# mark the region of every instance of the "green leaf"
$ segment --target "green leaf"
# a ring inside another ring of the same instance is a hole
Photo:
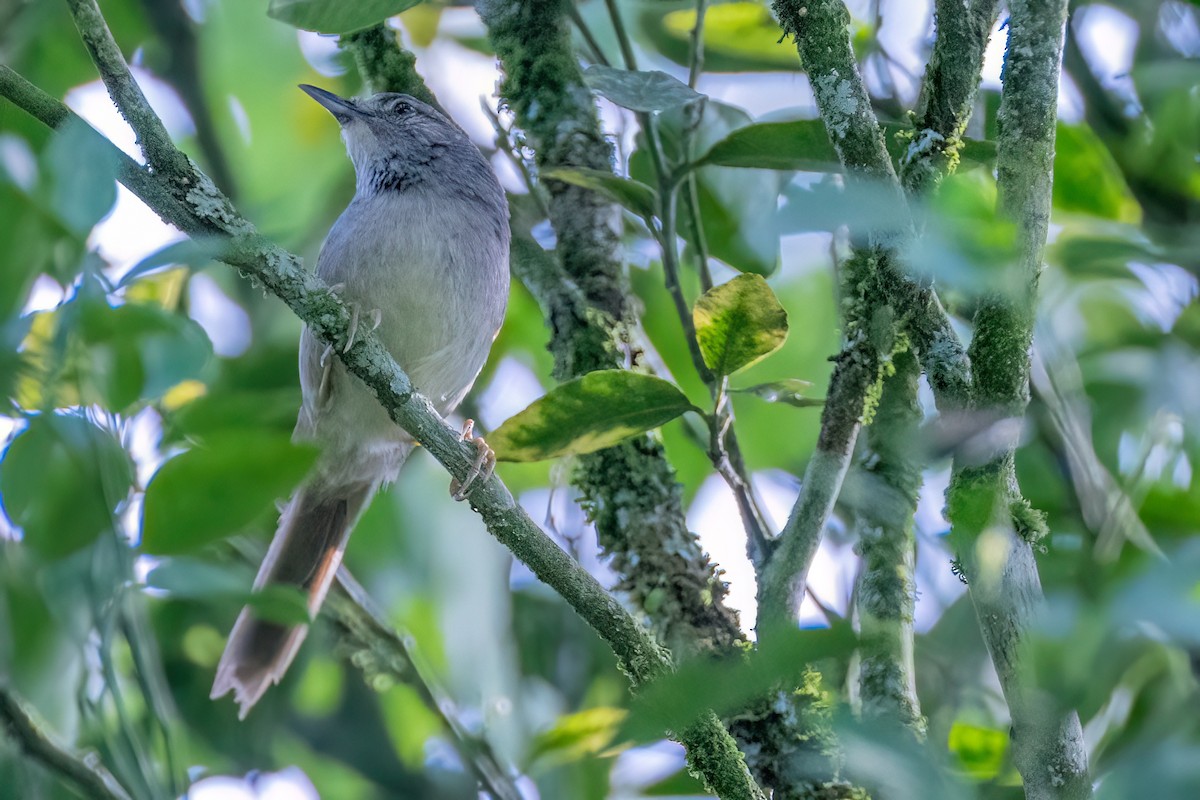
[[[781,682],[795,683],[807,665],[824,659],[847,659],[858,642],[848,622],[841,621],[833,628],[816,630],[780,629],[771,637],[772,645],[745,655],[733,655],[720,659],[694,659],[681,665],[677,671],[663,676],[640,690],[622,727],[622,739],[642,743],[661,739],[664,730],[682,731],[702,715],[711,710],[720,716],[744,709],[748,703],[764,696]]]
[[[613,707],[601,706],[561,716],[552,728],[538,734],[534,740],[530,755],[531,760],[538,759],[555,764],[569,763],[600,754],[610,745],[627,713],[625,709]]]
[[[540,173],[541,178],[560,181],[596,191],[638,215],[647,219],[655,215],[658,203],[657,194],[649,185],[633,179],[620,177],[608,171],[583,168],[555,168]]]
[[[203,329],[189,317],[168,312],[157,305],[131,302],[113,308],[102,298],[81,298],[67,306],[70,312],[64,321],[72,326],[88,349],[88,363],[82,367],[102,393],[108,408],[121,411],[139,399],[155,399],[183,380],[196,377],[212,355],[211,343]]]
[[[798,407],[823,406],[824,399],[804,397],[805,392],[812,387],[812,383],[799,379],[785,379],[742,388],[729,390],[733,392],[751,394],[767,402],[774,403],[782,403]]]
[[[310,446],[295,445],[284,435],[242,431],[209,438],[205,443],[165,463],[154,476],[147,489],[144,503],[142,550],[149,554],[169,555],[190,551],[234,533],[274,510],[274,501],[288,494],[301,480],[315,459],[317,451]]]
[[[189,238],[168,245],[145,257],[121,277],[116,288],[122,289],[142,277],[163,268],[185,265],[193,269],[199,269],[213,262],[213,251],[220,240],[200,241]]]
[[[947,743],[949,751],[954,754],[962,767],[973,779],[987,781],[997,778],[1004,766],[1009,743],[1009,735],[1007,731],[967,724],[956,720],[950,730]]]
[[[701,352],[707,366],[719,376],[728,376],[760,360],[780,347],[786,338],[788,329],[787,314],[763,277],[745,273],[703,294],[697,301],[693,310],[693,319]]]
[[[682,769],[677,772],[642,789],[641,794],[646,797],[663,797],[672,798],[695,797],[706,798],[711,796],[700,781],[689,773],[688,769]]]
[[[268,9],[268,16],[301,29],[330,34],[343,34],[369,27],[419,4],[422,0],[354,0],[350,2],[343,0],[271,0]]]
[[[1141,221],[1141,208],[1125,181],[1120,168],[1107,148],[1091,128],[1084,124],[1075,125],[1061,122],[1057,125],[1055,148],[1053,196],[1053,204],[1056,209],[1081,213],[1122,222],[1135,224]]]
[[[705,72],[798,71],[801,66],[794,47],[780,45],[782,30],[767,6],[759,2],[731,2],[708,7],[703,31]],[[690,38],[696,22],[696,10],[692,8],[664,12],[659,4],[641,4],[633,6],[639,11],[636,17],[639,33],[661,53],[676,63],[686,66],[689,62]]]
[[[195,559],[183,557],[164,559],[148,573],[146,580],[147,586],[167,592],[172,598],[205,601],[222,600],[251,605],[255,610],[255,617],[286,625],[304,624],[310,621],[305,593],[298,587],[278,584],[271,584],[257,591],[250,591],[250,577],[241,571]]]
[[[693,162],[694,167],[709,165],[732,167],[814,171],[820,172],[841,171],[838,156],[820,120],[794,120],[796,121],[758,123],[739,128],[717,142],[706,152]]]
[[[163,434],[166,441],[178,441],[188,438],[204,438],[240,430],[267,431],[288,435],[295,425],[300,396],[296,386],[275,389],[241,390],[216,389],[183,405],[167,419]]]
[[[618,106],[640,112],[657,112],[679,107],[705,97],[672,76],[660,71],[647,71],[625,70],[599,65],[591,65],[584,72],[585,82],[594,90]]]
[[[86,546],[103,533],[113,529],[113,513],[127,497],[134,478],[133,464],[115,436],[78,415],[43,414],[32,419],[27,429],[15,439],[0,463],[0,494],[9,518],[24,531],[24,543],[47,558],[61,558]]]
[[[50,195],[51,207],[63,222],[78,235],[84,235],[111,210],[117,199],[116,179],[117,167],[115,159],[104,140],[84,122],[71,118],[55,132],[44,156],[53,176]]]
[[[754,123],[738,129],[716,143],[706,152],[695,160],[694,166],[719,166],[817,172],[843,172],[836,150],[829,139],[822,121],[818,118]],[[993,142],[966,139],[960,152],[962,164],[974,166],[990,166],[995,160],[995,146]],[[913,130],[908,125],[884,124],[882,129],[889,152],[895,162],[904,155],[908,147],[896,134]]]
[[[660,378],[624,370],[601,370],[561,384],[504,423],[486,438],[500,461],[534,461],[566,455],[590,453],[616,444],[630,437],[658,427],[688,411],[698,411],[674,385]]]

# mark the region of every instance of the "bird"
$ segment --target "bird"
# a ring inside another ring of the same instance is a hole
[[[481,371],[504,318],[509,288],[509,214],[506,196],[490,165],[462,128],[434,107],[406,94],[387,92],[353,100],[305,83],[299,87],[335,117],[356,175],[355,195],[329,231],[317,259],[316,273],[352,308],[352,319],[346,341],[326,346],[305,327],[299,342],[299,370],[302,399],[293,438],[320,447],[315,465],[284,507],[276,532],[253,586],[256,591],[273,584],[293,585],[306,594],[309,619],[314,619],[333,581],[353,526],[380,487],[394,480],[416,443],[390,417],[367,387],[345,369],[334,350],[348,351],[368,316],[382,343],[438,412],[446,416],[459,405]],[[305,638],[308,625],[289,626],[257,617],[249,605],[238,615],[217,668],[211,695],[214,700],[232,691],[242,720],[270,686],[280,681]],[[453,498],[462,500],[475,477],[494,468],[494,456],[467,421],[462,436],[476,443],[480,455],[466,481],[451,486]]]

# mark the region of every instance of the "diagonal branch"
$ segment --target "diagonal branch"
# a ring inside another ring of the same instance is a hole
[[[120,180],[166,221],[198,239],[220,238],[212,254],[280,297],[323,343],[346,342],[351,318],[350,310],[318,277],[303,270],[300,259],[259,235],[205,176],[192,166],[188,175],[153,175],[96,134],[110,149]],[[498,476],[477,483],[468,496],[472,508],[479,513],[490,533],[562,597],[609,644],[634,688],[673,670],[670,656],[619,602],[539,528],[514,499]],[[441,419],[427,399],[416,392],[407,376],[375,335],[359,335],[348,352],[338,354],[345,366],[371,389],[394,421],[421,443],[453,476],[463,481],[474,459],[476,449],[461,440],[459,432]],[[762,798],[761,791],[753,784],[731,738],[711,712],[678,735],[694,763],[723,798]],[[47,124],[87,124],[8,68],[0,65],[0,93]],[[188,189],[181,194],[190,202],[184,204],[167,185],[182,177]],[[120,109],[131,123],[153,112],[146,106],[135,111]],[[129,73],[124,64],[108,66]]]
[[[0,682],[0,726],[24,752],[48,770],[82,790],[85,796],[97,800],[130,800],[130,796],[105,767],[95,753],[75,753],[59,743],[11,688]]]

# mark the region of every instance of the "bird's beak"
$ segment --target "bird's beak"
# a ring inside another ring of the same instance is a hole
[[[332,114],[340,124],[346,124],[349,120],[365,115],[363,111],[351,100],[343,98],[329,91],[307,84],[299,84],[300,88]]]

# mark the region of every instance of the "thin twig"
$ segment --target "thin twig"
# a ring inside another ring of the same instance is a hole
[[[481,787],[499,800],[523,800],[523,795],[515,783],[510,770],[505,768],[486,740],[470,732],[454,713],[454,702],[430,675],[411,637],[394,629],[367,592],[343,565],[337,573],[339,589],[330,599],[330,610],[338,627],[360,656],[351,660],[366,672],[377,667],[390,674],[403,676],[405,683],[416,691],[426,706],[440,718],[467,767],[473,772]],[[361,658],[364,650],[370,653],[371,659]],[[368,660],[375,666],[367,667]]]
[[[597,63],[604,66],[611,66],[609,62],[593,33],[580,13],[577,6],[573,1],[567,4],[569,16],[590,50],[589,56]]]

